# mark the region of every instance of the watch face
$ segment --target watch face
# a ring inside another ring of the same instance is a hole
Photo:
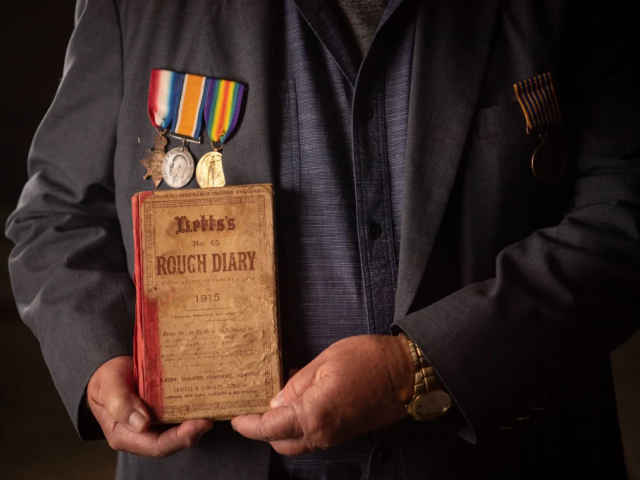
[[[451,398],[445,391],[434,391],[419,396],[413,401],[411,406],[412,412],[415,416],[423,420],[433,420],[441,416],[448,411],[451,405]]]

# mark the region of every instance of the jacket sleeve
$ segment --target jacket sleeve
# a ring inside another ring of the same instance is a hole
[[[127,268],[125,253],[114,201],[113,157],[116,146],[116,129],[122,93],[122,43],[117,9],[111,0],[79,0],[76,12],[76,26],[68,47],[63,76],[58,92],[34,139],[28,161],[29,179],[22,193],[17,209],[8,219],[7,235],[16,245],[10,256],[9,265],[14,294],[21,317],[37,337],[55,384],[76,427],[83,438],[99,437],[101,432],[84,399],[87,384],[94,371],[107,360],[119,355],[131,355],[135,293]]]
[[[592,48],[586,43],[564,55],[564,62],[573,63],[573,77],[569,81],[571,102],[566,102],[565,126],[573,135],[577,161],[572,177],[574,194],[571,209],[557,226],[540,230],[501,251],[497,257],[495,277],[466,287],[423,309],[414,312],[396,322],[422,349],[451,393],[465,421],[457,423],[461,437],[474,442],[478,433],[509,423],[519,414],[575,375],[584,372],[626,340],[640,327],[640,111],[638,57],[630,37],[634,30],[626,26],[624,10],[609,5],[600,9],[595,19],[599,24],[588,29]],[[606,12],[612,12],[620,18],[606,20]],[[454,414],[444,422],[456,423]]]

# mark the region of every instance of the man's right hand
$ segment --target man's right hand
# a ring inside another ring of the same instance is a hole
[[[87,392],[89,407],[99,423],[110,446],[115,450],[153,457],[165,457],[191,447],[213,426],[213,422],[206,420],[191,420],[162,432],[149,431],[150,417],[147,407],[134,391],[133,384],[133,357],[121,356],[108,361],[98,368],[89,381]]]

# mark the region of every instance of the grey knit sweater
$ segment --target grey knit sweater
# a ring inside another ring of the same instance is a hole
[[[351,28],[356,40],[358,46],[362,54],[366,52],[370,45],[377,27],[381,19],[388,2],[388,0],[336,0],[339,6]]]

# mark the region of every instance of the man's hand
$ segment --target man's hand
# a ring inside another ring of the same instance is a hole
[[[407,341],[401,337],[366,335],[344,339],[330,346],[308,365],[294,375],[279,394],[271,402],[272,410],[262,415],[249,415],[236,417],[232,422],[233,428],[246,437],[269,442],[279,454],[294,455],[337,445],[364,433],[391,424],[407,415],[404,405],[413,394],[414,367]]]
[[[168,456],[193,446],[205,432],[212,428],[213,422],[205,420],[191,420],[162,432],[149,431],[150,415],[144,403],[134,392],[133,383],[133,362],[131,357],[120,356],[112,359],[98,368],[91,378],[87,390],[88,403],[95,417],[99,423],[109,444],[113,449],[145,456],[158,457]]]

